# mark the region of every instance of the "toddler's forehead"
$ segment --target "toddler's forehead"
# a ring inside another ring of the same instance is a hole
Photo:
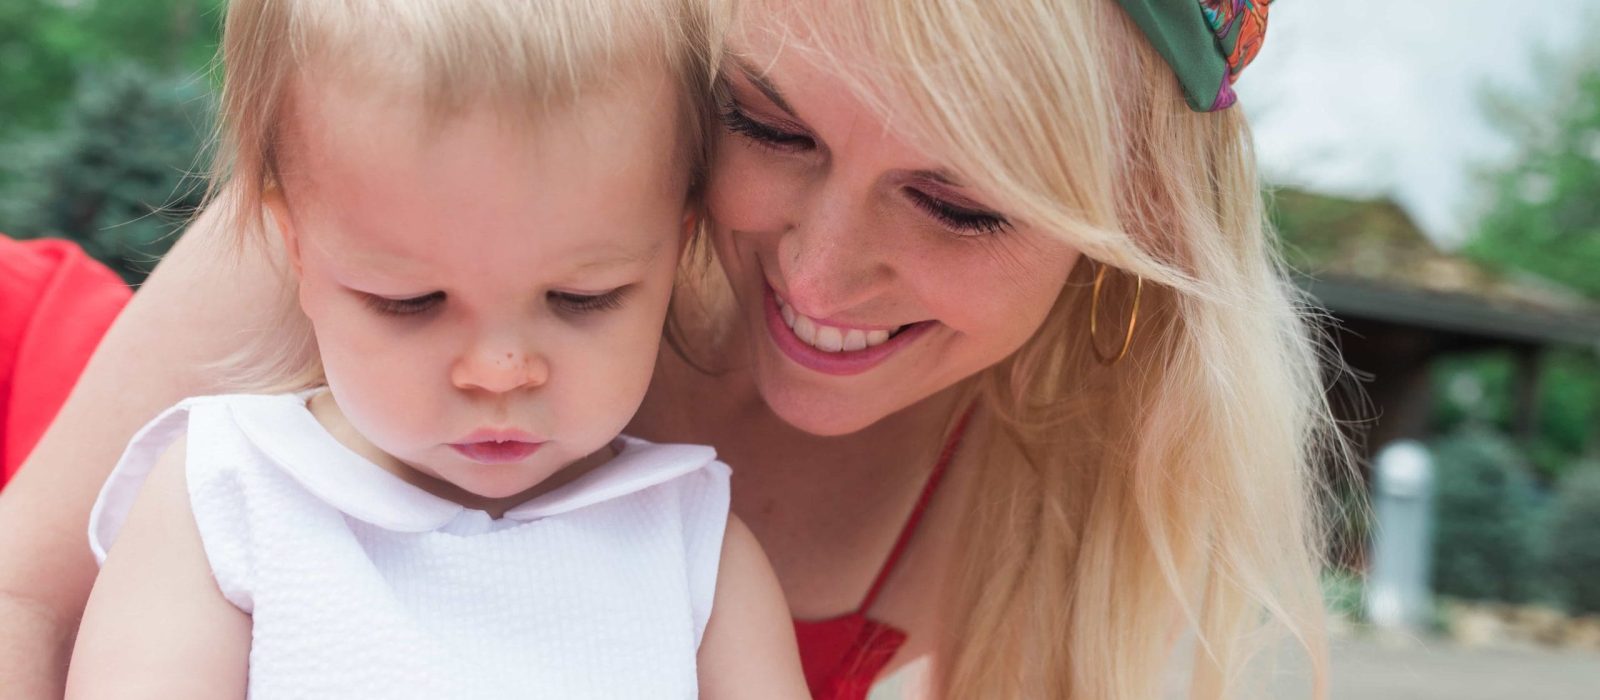
[[[587,94],[566,108],[543,111],[536,120],[524,120],[489,106],[473,107],[437,120],[385,89],[365,90],[308,81],[296,97],[280,178],[291,208],[311,214],[348,237],[402,249],[405,256],[426,259],[446,240],[462,255],[462,270],[470,270],[469,251],[500,251],[527,264],[546,264],[599,243],[637,251],[680,231],[689,177],[681,156],[671,92],[645,83]]]
[[[280,156],[290,159],[338,140],[371,140],[381,134],[391,148],[425,145],[465,123],[490,119],[507,138],[523,141],[578,139],[593,141],[588,133],[616,126],[649,132],[653,137],[644,150],[681,149],[693,140],[684,119],[679,87],[665,69],[640,67],[572,96],[538,102],[516,94],[486,94],[458,96],[454,102],[433,94],[415,80],[393,73],[337,72],[303,73],[287,85],[276,130]]]

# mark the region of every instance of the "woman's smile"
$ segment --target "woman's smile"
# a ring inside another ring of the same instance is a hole
[[[769,333],[778,349],[796,363],[818,372],[835,375],[852,375],[868,371],[909,345],[935,325],[936,321],[923,321],[897,326],[871,326],[835,323],[828,320],[817,320],[798,312],[769,286],[764,284],[763,302]]]

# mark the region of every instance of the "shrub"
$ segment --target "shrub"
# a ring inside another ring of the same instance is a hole
[[[131,283],[138,283],[169,248],[178,231],[203,194],[203,180],[194,177],[209,130],[211,98],[204,79],[186,76],[162,76],[130,64],[126,64],[84,76],[56,131],[32,134],[6,146],[0,164],[8,173],[0,197],[0,221],[6,233],[19,238],[54,236],[72,239]]]
[[[1435,526],[1432,574],[1436,593],[1470,599],[1510,601],[1524,601],[1532,590],[1529,570],[1536,561],[1530,550],[1535,513],[1533,484],[1520,453],[1507,437],[1482,429],[1467,429],[1439,441],[1435,446]]]
[[[1600,613],[1600,464],[1591,463],[1570,473],[1560,484],[1548,525],[1548,538],[1543,552],[1549,588],[1576,614]]]

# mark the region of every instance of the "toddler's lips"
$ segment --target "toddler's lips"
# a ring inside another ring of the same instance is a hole
[[[511,440],[502,441],[486,440],[477,442],[449,444],[451,448],[469,460],[483,464],[490,465],[514,463],[522,461],[535,453],[544,444],[539,442],[530,442]]]

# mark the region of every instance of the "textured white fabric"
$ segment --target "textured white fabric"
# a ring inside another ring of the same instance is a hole
[[[303,396],[232,395],[188,399],[163,414],[138,434],[106,483],[91,513],[90,540],[96,559],[102,562],[152,464],[179,433],[186,432],[188,493],[207,556],[222,594],[253,618],[249,684],[251,698],[683,698],[697,695],[695,654],[710,611],[728,508],[728,468],[705,446],[653,444],[625,437],[621,455],[569,484],[518,506],[500,520],[429,494],[351,452],[329,435],[306,408]]]

